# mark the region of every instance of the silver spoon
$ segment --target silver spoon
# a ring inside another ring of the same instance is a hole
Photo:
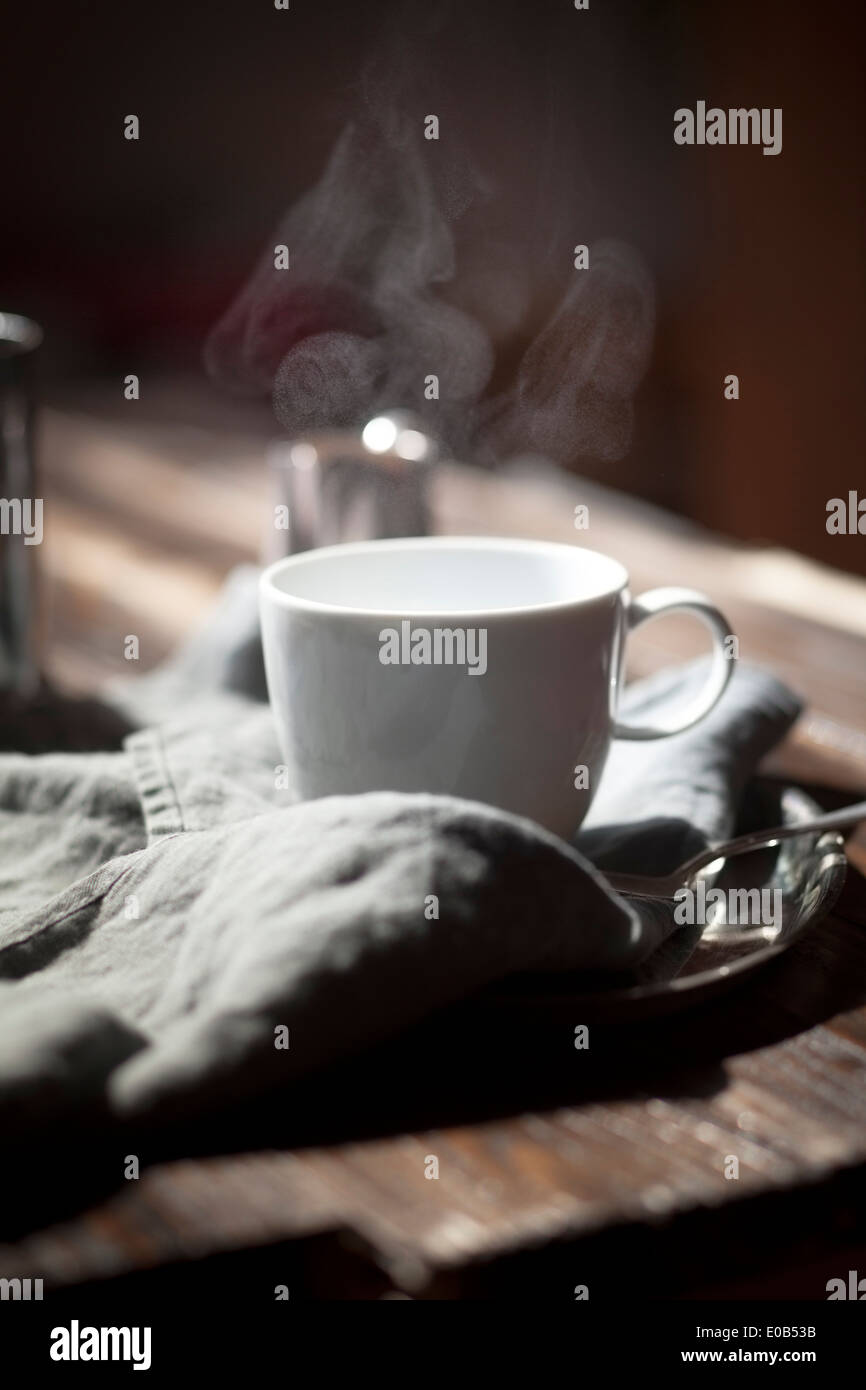
[[[662,876],[647,876],[602,872],[608,883],[617,891],[627,895],[670,898],[703,868],[717,859],[727,859],[751,850],[803,835],[847,827],[866,819],[866,800],[816,817],[774,828],[755,831],[710,847],[681,864],[673,873]]]

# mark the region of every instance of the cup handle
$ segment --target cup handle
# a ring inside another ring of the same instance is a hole
[[[631,631],[644,622],[659,615],[680,611],[692,613],[701,619],[709,629],[713,639],[713,665],[703,688],[678,716],[661,717],[656,724],[643,726],[615,722],[613,738],[636,740],[647,740],[664,737],[684,731],[699,722],[717,703],[733,675],[734,660],[726,654],[725,643],[731,635],[730,627],[718,609],[700,592],[686,588],[666,587],[651,590],[631,601],[626,611],[627,632]]]

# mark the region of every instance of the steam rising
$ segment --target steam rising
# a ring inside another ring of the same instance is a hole
[[[515,436],[524,431],[530,448],[559,458],[566,449],[573,455],[612,460],[622,457],[630,443],[633,419],[632,399],[647,364],[653,334],[654,302],[652,282],[635,253],[623,243],[601,242],[591,249],[590,271],[574,271],[575,278],[553,318],[528,349],[519,367],[510,421]]]
[[[206,367],[221,384],[253,394],[271,394],[277,419],[292,434],[320,427],[360,424],[375,413],[401,406],[416,411],[454,451],[482,461],[517,452],[539,452],[563,461],[620,458],[630,446],[634,395],[648,361],[654,322],[653,286],[639,256],[622,242],[600,241],[590,246],[588,269],[573,269],[571,245],[580,240],[578,216],[573,217],[555,272],[559,298],[540,329],[529,321],[537,267],[534,248],[502,227],[495,182],[470,165],[455,134],[460,121],[443,119],[440,141],[424,140],[424,111],[451,112],[449,95],[438,92],[438,105],[420,106],[414,87],[417,70],[391,32],[365,67],[359,83],[358,115],[339,137],[319,182],[284,217],[258,267],[206,344]],[[282,243],[290,249],[290,269],[275,270],[273,248]],[[438,400],[425,396],[431,375],[438,378]],[[543,220],[544,205],[532,211]]]

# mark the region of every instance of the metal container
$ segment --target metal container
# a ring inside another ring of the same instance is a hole
[[[0,312],[0,689],[32,694],[38,683],[36,651],[36,554],[42,539],[43,517],[35,471],[33,419],[34,411],[33,378],[34,357],[43,337],[38,324],[18,315]]]
[[[273,536],[265,547],[268,560],[322,546],[359,540],[424,535],[431,529],[428,494],[431,471],[440,453],[436,443],[407,412],[395,411],[372,418],[361,430],[324,431],[273,446],[270,453],[277,498]]]

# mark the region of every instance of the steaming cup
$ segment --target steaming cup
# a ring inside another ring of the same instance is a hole
[[[531,819],[569,839],[585,817],[600,781],[612,739],[648,740],[670,736],[697,724],[720,699],[734,668],[727,654],[730,625],[706,597],[692,589],[662,588],[631,598],[627,572],[616,560],[583,547],[529,540],[465,537],[427,537],[354,543],[315,549],[282,559],[265,570],[260,581],[260,612],[269,695],[291,784],[303,799],[380,790],[441,793],[484,802]],[[659,714],[651,725],[631,725],[617,717],[627,634],[652,617],[681,611],[696,615],[710,630],[714,653],[705,684],[690,703]]]

